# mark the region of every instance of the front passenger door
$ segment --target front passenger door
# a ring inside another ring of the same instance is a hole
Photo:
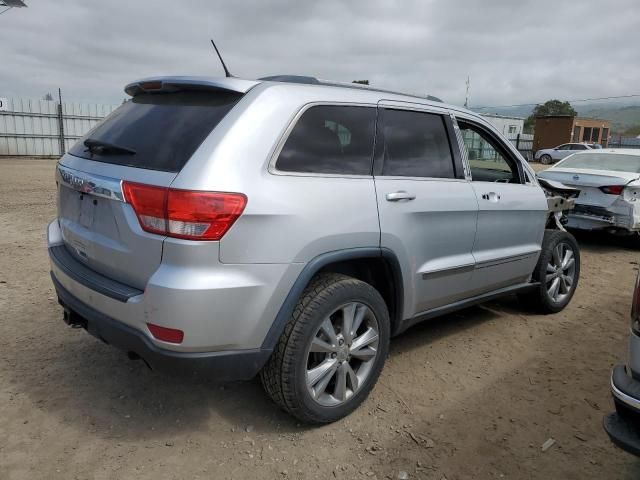
[[[543,190],[536,184],[527,182],[519,159],[497,135],[485,126],[471,119],[458,118],[458,122],[469,161],[473,189],[479,205],[476,239],[473,249],[476,266],[472,280],[473,294],[480,294],[527,281],[535,266],[541,247],[547,216],[547,201]]]

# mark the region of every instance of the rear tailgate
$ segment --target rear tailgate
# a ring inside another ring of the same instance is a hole
[[[175,179],[176,173],[153,172],[83,160],[68,155],[62,158],[57,170],[58,196],[58,219],[65,245],[71,254],[91,269],[110,278],[142,290],[161,261],[163,237],[142,231],[131,205],[124,202],[120,185],[122,179],[167,186]]]
[[[93,270],[109,278],[142,290],[161,262],[164,236],[143,231],[132,207],[123,196],[122,182],[127,181],[163,187],[169,187],[178,173],[204,140],[241,97],[240,92],[218,91],[177,91],[157,93],[140,93],[124,104],[77,143],[60,161],[57,172],[58,194],[58,218],[64,242],[69,253]]]

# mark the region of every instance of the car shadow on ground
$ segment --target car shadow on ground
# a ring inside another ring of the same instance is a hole
[[[44,339],[30,338],[30,347],[21,354],[20,365],[12,365],[13,383],[20,386],[14,390],[25,395],[41,410],[58,417],[66,424],[102,438],[116,438],[124,441],[149,440],[184,433],[217,430],[240,432],[253,429],[265,433],[296,433],[312,427],[302,425],[278,408],[263,391],[258,378],[247,382],[221,384],[212,379],[198,379],[170,376],[149,370],[142,361],[129,361],[125,354],[101,342],[80,329],[69,328],[61,342],[53,347]],[[419,346],[438,341],[461,330],[493,318],[497,315],[482,307],[475,307],[415,326],[392,341],[390,357]],[[54,307],[43,321],[52,329],[57,321],[63,329],[60,308]]]

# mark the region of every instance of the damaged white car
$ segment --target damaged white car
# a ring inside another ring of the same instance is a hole
[[[538,174],[541,179],[557,181],[580,190],[580,194],[575,200],[575,207],[568,215],[567,227],[588,230],[604,230],[622,235],[640,232],[640,150],[622,149],[614,150],[591,150],[573,154],[549,169]]]

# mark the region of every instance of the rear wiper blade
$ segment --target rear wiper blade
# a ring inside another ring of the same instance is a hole
[[[94,150],[100,150],[104,152],[110,151],[113,152],[119,152],[131,155],[135,155],[136,151],[130,148],[118,145],[100,140],[92,139],[87,139],[83,142],[89,152],[94,153]]]

